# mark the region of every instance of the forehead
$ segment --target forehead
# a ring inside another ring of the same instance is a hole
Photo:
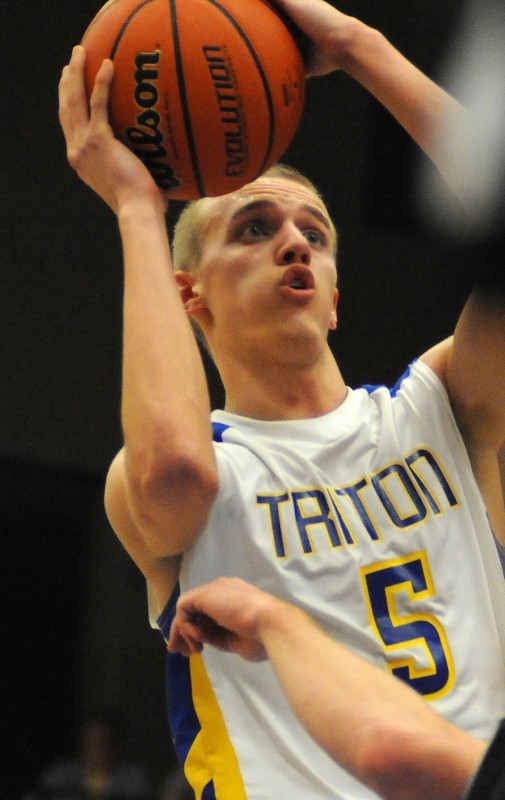
[[[263,201],[275,203],[283,207],[312,209],[329,223],[330,219],[326,206],[314,191],[300,183],[286,178],[274,177],[262,177],[246,185],[236,192],[214,198],[208,198],[209,208],[209,216],[214,222],[218,217],[224,224],[242,210],[251,207],[254,203]]]

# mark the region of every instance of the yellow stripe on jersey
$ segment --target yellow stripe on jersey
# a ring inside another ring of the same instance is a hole
[[[201,799],[204,787],[212,780],[214,784],[215,794],[220,800],[247,800],[237,757],[228,735],[225,723],[204,666],[201,655],[192,655],[190,659],[190,673],[194,707],[200,723],[201,729],[188,754],[185,764],[185,773],[196,794],[197,800]]]
[[[185,774],[195,794],[196,800],[202,800],[203,791],[212,779],[208,762],[203,744],[201,730],[195,738],[186,758],[184,769]]]

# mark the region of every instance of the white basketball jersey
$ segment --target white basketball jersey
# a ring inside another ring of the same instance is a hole
[[[396,675],[425,696],[441,714],[479,738],[490,739],[505,711],[505,585],[486,512],[443,386],[427,365],[416,361],[393,391],[384,387],[350,390],[343,404],[331,413],[312,420],[261,422],[219,411],[213,413],[220,481],[219,494],[206,529],[183,558],[180,585],[181,592],[223,575],[238,576],[306,610],[332,636],[363,657]],[[201,800],[363,800],[377,797],[343,771],[315,744],[294,717],[268,663],[253,664],[206,646],[202,655],[187,660],[178,656],[169,667],[169,705],[175,742],[189,778]],[[171,617],[168,607],[158,622],[165,634]],[[332,663],[320,663],[321,671],[332,670]]]

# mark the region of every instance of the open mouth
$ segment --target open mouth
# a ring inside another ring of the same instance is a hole
[[[301,265],[294,265],[287,268],[283,274],[281,282],[281,287],[287,287],[296,291],[311,290],[315,288],[314,276],[310,269]]]

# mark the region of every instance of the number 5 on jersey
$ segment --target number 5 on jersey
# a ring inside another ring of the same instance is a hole
[[[397,560],[385,562],[360,569],[372,628],[384,647],[390,671],[424,696],[432,700],[448,693],[453,685],[455,675],[452,657],[445,632],[437,618],[420,610],[422,601],[436,595],[426,553],[419,552]]]

